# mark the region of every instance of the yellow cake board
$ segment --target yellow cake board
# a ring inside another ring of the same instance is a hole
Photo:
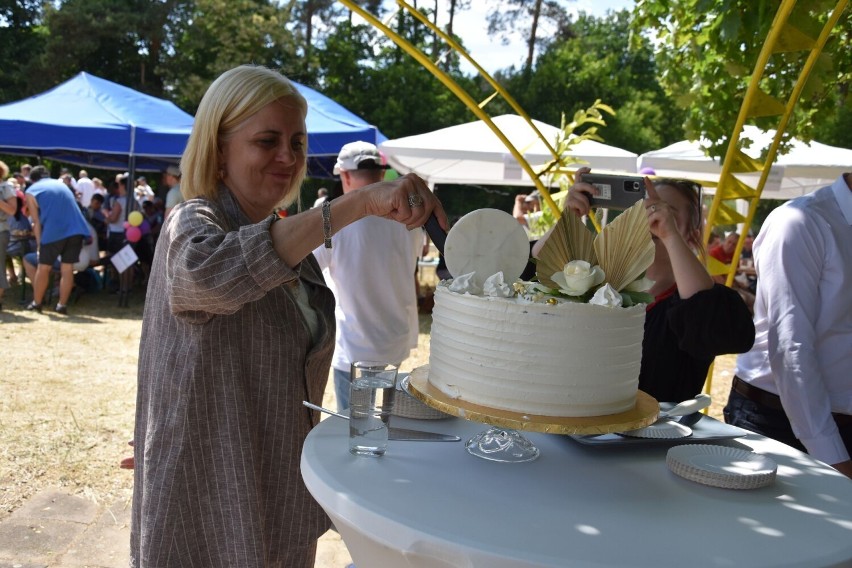
[[[528,415],[511,411],[483,406],[449,397],[428,382],[429,366],[425,365],[413,370],[410,374],[408,389],[411,395],[433,408],[454,416],[503,428],[535,432],[576,435],[595,435],[632,430],[648,426],[656,421],[659,411],[659,404],[654,398],[642,391],[637,391],[637,400],[634,408],[623,413],[590,417],[561,417]]]

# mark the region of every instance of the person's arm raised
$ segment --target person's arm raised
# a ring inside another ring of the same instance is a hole
[[[678,230],[672,210],[660,197],[650,179],[645,177],[646,194],[645,205],[651,233],[663,243],[668,254],[679,296],[683,299],[688,298],[700,291],[712,288],[714,281]]]
[[[572,213],[580,217],[587,215],[591,209],[591,198],[598,194],[598,190],[595,186],[578,180],[570,189],[563,206],[563,213]],[[531,255],[536,258],[553,230],[552,227],[548,232],[537,241],[533,247]],[[575,173],[575,180],[581,179],[582,175],[591,171],[589,167],[581,167]]]
[[[441,204],[422,179],[412,173],[391,181],[382,181],[345,194],[330,201],[331,234],[366,216],[378,216],[399,222],[412,229],[422,226],[434,211],[442,228],[449,229],[446,215]],[[296,215],[282,219],[272,224],[270,229],[274,248],[281,259],[289,266],[294,267],[325,241],[323,225],[323,207],[317,207]]]

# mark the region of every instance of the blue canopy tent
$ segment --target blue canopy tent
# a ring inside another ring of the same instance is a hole
[[[364,141],[378,145],[388,139],[375,126],[371,125],[336,102],[311,88],[295,82],[295,86],[308,102],[309,110],[306,119],[308,134],[308,175],[312,177],[327,178],[333,177],[333,167],[341,147],[349,142]]]
[[[71,79],[44,93],[16,102],[0,106],[0,152],[47,158],[82,166],[124,170],[129,168],[131,159],[135,159],[135,168],[141,170],[161,170],[178,159],[182,152],[193,123],[193,117],[170,102],[137,92],[127,87],[82,72]]]
[[[51,90],[23,100],[0,106],[0,153],[33,156],[52,159],[85,167],[122,170],[131,169],[156,171],[178,161],[183,151],[193,123],[193,117],[170,102],[141,93],[127,87],[82,72]],[[330,177],[335,158],[341,146],[349,142],[363,140],[377,144],[387,139],[377,129],[332,100],[312,89],[296,83],[298,89],[308,101],[309,111],[306,119],[308,132],[309,174],[316,177]]]

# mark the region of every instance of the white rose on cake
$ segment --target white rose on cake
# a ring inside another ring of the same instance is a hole
[[[564,265],[562,272],[555,272],[551,278],[558,286],[561,292],[569,296],[581,296],[594,287],[602,283],[605,278],[605,273],[598,265],[592,267],[590,263],[582,260],[573,260]]]

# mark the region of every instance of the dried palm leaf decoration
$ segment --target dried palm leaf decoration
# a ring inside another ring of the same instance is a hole
[[[536,268],[537,277],[540,282],[552,288],[559,287],[551,278],[554,273],[561,272],[567,263],[572,260],[580,260],[587,261],[593,266],[598,264],[597,258],[594,246],[595,234],[585,226],[578,216],[569,211],[561,216],[554,229],[539,253]]]
[[[606,275],[605,282],[618,291],[622,291],[626,286],[641,276],[653,261],[655,251],[650,232],[644,202],[640,200],[610,223],[597,236],[584,225],[578,216],[569,213],[562,216],[539,254],[537,264],[537,276],[539,281],[552,288],[558,287],[551,278],[554,273],[562,271],[567,263],[574,260],[583,260],[593,265],[599,265]]]

